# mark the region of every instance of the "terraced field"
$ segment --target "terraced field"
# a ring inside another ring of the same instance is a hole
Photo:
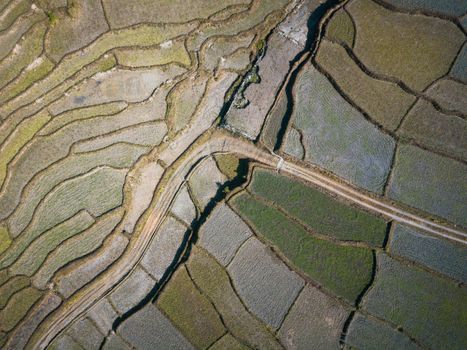
[[[398,0],[271,0],[187,1],[57,0],[0,0],[0,349],[464,349],[467,345],[467,272],[467,132],[466,47],[467,5],[464,1]]]

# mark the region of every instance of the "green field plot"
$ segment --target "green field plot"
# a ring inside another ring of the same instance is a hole
[[[302,227],[277,210],[253,198],[245,193],[235,197],[230,203],[239,214],[250,223],[258,235],[265,238],[271,244],[277,247],[282,254],[296,267],[325,288],[351,302],[355,300],[371,280],[373,265],[373,254],[370,249],[339,244],[334,242],[314,237]]]
[[[196,288],[188,274],[186,269],[183,267],[176,272],[171,281],[159,298],[158,305],[174,324],[197,348],[206,348],[217,340],[226,331],[215,309],[206,297]]]
[[[386,236],[387,224],[383,219],[341,202],[319,191],[300,182],[265,169],[255,168],[249,190],[253,193],[266,199],[283,209],[292,216],[297,218],[318,233],[346,241],[362,241],[378,246],[382,244]]]

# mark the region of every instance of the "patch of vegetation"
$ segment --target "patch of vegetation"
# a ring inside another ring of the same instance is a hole
[[[241,76],[237,78],[232,85],[228,90],[225,95],[224,101],[227,102],[231,99],[237,89],[238,89],[242,82],[242,78]]]
[[[4,252],[11,244],[11,240],[7,227],[3,225],[0,225],[0,254]]]
[[[239,159],[236,155],[230,154],[220,154],[215,156],[215,160],[219,169],[227,178],[231,179],[235,178],[238,174],[238,172],[237,171],[240,163]]]
[[[238,109],[245,108],[249,103],[248,99],[245,98],[244,93],[247,88],[250,84],[256,84],[260,83],[261,79],[258,73],[258,66],[254,65],[246,74],[244,77],[239,77],[233,84],[228,91],[225,96],[225,102],[230,101],[232,97],[234,98],[233,102],[233,106]]]
[[[48,18],[50,25],[52,25],[52,26],[56,24],[58,20],[58,16],[56,12],[52,11],[46,11],[46,14]]]
[[[218,314],[207,298],[200,293],[193,283],[184,267],[181,267],[174,275],[158,300],[158,305],[170,319],[176,327],[180,329],[185,336],[189,339],[196,348],[205,349],[215,342],[225,331]]]
[[[257,52],[259,52],[265,48],[266,44],[266,42],[264,38],[259,40],[258,40],[256,44],[256,48]]]
[[[325,36],[331,40],[344,43],[350,47],[352,47],[354,39],[355,33],[352,21],[348,13],[342,8],[335,13],[331,18],[327,26],[326,27]]]
[[[259,67],[255,66],[251,74],[249,75],[248,76],[248,81],[246,81],[250,84],[256,84],[260,83],[261,79],[258,73],[258,68]]]
[[[257,234],[266,239],[270,244],[274,246],[296,267],[325,288],[353,303],[372,279],[373,259],[373,254],[370,249],[341,245],[325,240],[315,238],[299,225],[288,218],[278,210],[256,200],[245,192],[235,197],[230,202],[236,211],[251,224]]]
[[[233,105],[235,108],[240,109],[244,108],[248,105],[250,101],[246,98],[245,99],[244,93],[250,84],[260,84],[261,79],[258,73],[258,66],[254,65],[242,80],[240,85],[234,98]]]
[[[7,101],[18,95],[24,91],[30,86],[37,81],[41,79],[45,76],[54,68],[54,64],[46,58],[42,60],[42,57],[37,59],[34,63],[35,64],[37,60],[37,65],[32,68],[27,68],[19,75],[17,79],[10,84],[6,86],[0,97],[0,103]]]
[[[248,188],[254,193],[272,202],[303,222],[318,233],[342,240],[361,241],[377,246],[381,246],[385,240],[387,228],[387,223],[382,219],[366,212],[355,208],[338,201],[332,197],[302,183],[280,175],[268,170],[257,168],[254,172],[252,182]]]

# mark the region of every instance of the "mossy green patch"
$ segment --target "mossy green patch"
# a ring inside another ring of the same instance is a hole
[[[235,94],[235,97],[233,101],[233,106],[238,109],[243,109],[249,104],[249,100],[244,96],[245,92],[250,84],[258,84],[261,82],[261,78],[259,74],[258,75],[259,68],[257,65],[253,65],[243,78],[239,87]]]
[[[238,174],[237,172],[240,164],[240,160],[239,159],[236,155],[232,154],[220,154],[215,156],[215,160],[219,169],[227,178],[231,179],[235,178]]]
[[[196,347],[202,349],[207,348],[223,335],[225,331],[219,316],[214,308],[207,298],[200,293],[191,280],[184,266],[182,266],[175,273],[161,295],[158,301],[158,306],[162,309],[172,322],[191,342]]]
[[[272,202],[283,209],[292,216],[297,218],[318,233],[346,241],[363,241],[377,246],[381,246],[386,236],[387,223],[383,219],[338,201],[330,196],[300,182],[266,169],[256,168],[249,188],[254,193]]]
[[[20,291],[14,295],[13,295],[4,309],[0,311],[0,329],[4,331],[8,331],[14,328],[22,318],[26,315],[29,310],[33,305],[41,296],[42,292],[32,287],[30,287]]]
[[[273,335],[261,322],[250,314],[239,299],[230,282],[229,276],[223,268],[215,259],[202,249],[194,247],[187,266],[189,272],[198,287],[207,295],[221,315],[224,322],[229,330],[235,337],[254,349],[280,349],[282,348]]]
[[[29,286],[30,282],[29,278],[25,276],[19,276],[11,278],[8,282],[1,286],[0,291],[0,309],[3,309],[12,295],[13,295],[20,290],[28,286]]]
[[[46,11],[46,14],[48,18],[50,25],[53,26],[57,23],[58,19],[58,17],[57,12],[53,11]]]
[[[259,70],[257,66],[254,66],[249,74],[247,75],[246,82],[248,85],[251,84],[259,84],[261,80],[261,78],[258,72]],[[246,87],[245,88],[246,90]]]
[[[10,246],[12,241],[11,240],[8,230],[8,228],[4,225],[0,225],[0,254],[4,252]]]
[[[238,213],[249,222],[257,233],[280,251],[291,263],[325,288],[350,302],[354,302],[371,280],[373,265],[373,252],[369,249],[338,244],[311,236],[304,228],[288,218],[278,210],[256,200],[245,192],[235,197],[230,202]],[[271,187],[275,189],[279,187]]]
[[[255,47],[257,51],[258,52],[259,52],[265,48],[266,44],[266,43],[265,39],[261,38],[263,39],[258,40],[256,43]]]
[[[326,27],[325,32],[325,37],[333,41],[345,43],[348,46],[352,48],[355,34],[355,30],[352,21],[349,14],[341,7],[332,17]]]
[[[17,79],[12,82],[4,88],[0,97],[0,104],[1,104],[18,95],[24,91],[30,86],[37,81],[41,79],[49,73],[54,67],[54,64],[47,58],[42,56],[38,58],[19,75]]]
[[[42,126],[50,120],[51,116],[46,112],[40,113],[22,122],[15,130],[6,141],[0,156],[0,184],[2,184],[5,178],[8,164],[22,147],[38,132]],[[1,248],[3,240],[0,240],[0,253],[2,250]]]
[[[228,90],[225,95],[224,101],[227,102],[232,98],[236,90],[238,89],[242,82],[243,78],[240,76],[239,76]]]

